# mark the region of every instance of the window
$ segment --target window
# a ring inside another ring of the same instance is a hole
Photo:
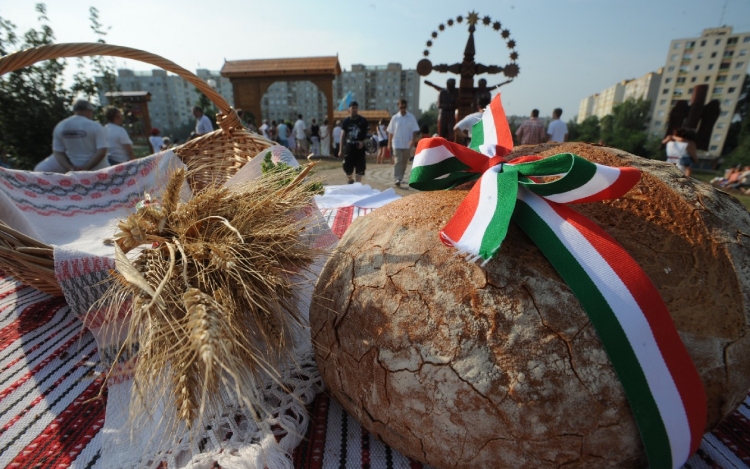
[[[718,129],[723,129],[725,126],[725,124],[723,123],[717,123],[716,126]]]
[[[715,87],[713,93],[716,94],[721,94],[723,91],[723,87]]]
[[[662,94],[667,94],[669,93],[669,89],[668,88],[664,88],[666,89],[663,89]]]
[[[661,110],[657,112],[658,117],[662,117],[664,116],[664,112],[665,111]]]
[[[734,93],[736,89],[736,87],[729,87],[727,92],[730,93]]]
[[[686,43],[686,48],[693,48],[695,45],[695,41],[690,41]]]
[[[714,151],[718,150],[718,146],[716,145],[711,145],[710,148],[713,152]]]
[[[700,65],[695,65],[694,67],[694,71],[696,71],[700,69]]]
[[[677,95],[682,95],[683,91],[683,88],[679,87],[677,88],[675,88],[674,94]]]
[[[724,58],[729,58],[733,56],[733,52],[735,51],[725,51],[723,55]]]
[[[721,135],[717,134],[718,135],[714,135],[713,140],[716,141],[720,141],[722,137]]]
[[[687,60],[691,60],[692,56],[692,54],[691,53],[687,53],[683,55],[682,59],[683,61]]]
[[[737,37],[733,37],[728,39],[727,44],[728,45],[736,44],[738,42],[738,38]]]
[[[688,66],[684,65],[681,65],[679,70],[681,74],[682,73],[686,73],[688,70]]]
[[[697,77],[692,77],[691,79],[691,83],[695,83],[697,79]]]
[[[705,46],[706,44],[706,40],[702,40],[700,46]]]
[[[720,113],[720,117],[726,117],[728,115],[728,111],[721,111]]]
[[[710,80],[710,76],[706,76],[704,79],[704,82],[709,82]]]
[[[697,59],[701,59],[703,58],[703,54],[702,52],[697,54]]]
[[[740,75],[736,74],[734,76],[733,74],[731,80],[733,81],[737,81],[739,79]]]
[[[672,78],[670,77],[665,79],[665,83],[668,84],[672,82]]]
[[[750,36],[747,36],[743,38],[743,43],[750,43]]]
[[[723,101],[723,105],[728,107],[729,106],[732,104],[732,100],[730,99],[726,99]]]
[[[670,61],[676,61],[678,57],[678,55],[677,54],[673,54],[672,56],[671,54]]]
[[[673,72],[675,68],[674,66],[669,66],[668,68],[668,72]]]
[[[719,45],[721,43],[721,39],[716,39],[715,41],[715,45]]]
[[[673,49],[675,49],[675,50],[680,48],[681,47],[681,43],[679,42],[675,43],[674,42]]]
[[[693,88],[689,88],[687,93],[690,94],[692,94],[693,90]]]
[[[711,54],[711,58],[715,58],[717,56],[717,52],[712,52]]]
[[[657,126],[657,127],[662,125],[662,121],[656,120],[658,121],[654,121],[654,125]]]
[[[708,66],[708,70],[712,70],[714,68],[714,64],[709,64]]]
[[[662,99],[661,101],[660,99],[659,105],[665,105],[666,103],[666,99]]]
[[[685,77],[678,77],[676,81],[678,83],[685,83]]]
[[[736,62],[735,68],[738,69],[742,68],[744,66],[744,62],[738,62],[737,64]]]
[[[726,81],[726,75],[721,75],[716,78],[717,83],[721,83]]]

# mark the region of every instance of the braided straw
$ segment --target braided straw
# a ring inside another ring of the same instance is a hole
[[[220,110],[216,120],[221,129],[201,136],[171,150],[191,169],[190,186],[195,190],[225,182],[254,156],[274,143],[258,135],[245,130],[236,112],[219,93],[190,71],[160,56],[133,48],[99,43],[64,43],[37,47],[16,52],[0,58],[0,76],[44,60],[101,55],[120,57],[148,63],[178,75],[193,85],[210,99]],[[54,276],[52,248],[14,230],[0,220],[0,270],[31,286],[51,295],[62,296],[62,291]]]

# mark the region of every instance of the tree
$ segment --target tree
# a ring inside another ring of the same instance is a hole
[[[426,125],[429,130],[429,135],[433,135],[437,133],[437,127],[438,109],[436,103],[431,103],[427,111],[424,111],[418,121],[420,128]]]
[[[52,132],[57,123],[70,115],[69,106],[75,97],[81,95],[89,97],[96,94],[96,85],[84,72],[85,66],[79,62],[79,72],[74,77],[73,85],[67,90],[63,85],[63,73],[66,65],[64,60],[48,60],[10,73],[0,77],[0,151],[7,156],[13,166],[22,169],[29,169],[52,153]],[[0,16],[0,54],[4,55],[21,50],[55,43],[55,36],[48,19],[45,5],[40,3],[35,6],[39,22],[39,29],[31,29],[21,36],[16,34],[16,25]],[[94,70],[103,75],[109,74],[113,76],[113,64],[94,57],[91,62]],[[92,7],[90,14],[93,30],[99,37],[99,42],[103,42],[104,31],[98,21],[98,11]]]
[[[650,118],[650,101],[641,99],[635,100],[630,99],[614,106],[612,114],[608,115],[601,119],[600,126],[600,138],[608,145],[626,151],[635,155],[646,157],[654,156],[649,153],[647,128]]]
[[[51,145],[52,131],[57,123],[69,115],[68,107],[73,96],[72,91],[62,88],[63,72],[66,64],[60,60],[49,60],[10,73],[0,78],[0,146],[8,156],[14,166],[24,169],[31,168],[37,163],[52,153]],[[37,3],[36,10],[40,24],[39,30],[31,29],[21,37],[16,35],[16,26],[10,21],[0,18],[0,53],[6,55],[18,50],[50,44],[54,42],[55,36],[49,24],[45,6]]]
[[[568,124],[569,141],[577,141],[595,143],[600,140],[601,129],[599,120],[597,116],[590,116],[579,124],[573,120],[569,121]]]

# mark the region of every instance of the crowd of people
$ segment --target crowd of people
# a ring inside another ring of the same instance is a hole
[[[335,155],[339,141],[341,121],[336,121],[334,128],[330,126],[327,118],[320,125],[317,119],[312,119],[310,126],[306,123],[302,114],[298,114],[297,119],[294,123],[287,120],[273,120],[263,119],[262,124],[256,131],[252,123],[248,123],[246,127],[251,131],[255,131],[264,137],[290,149],[296,157],[318,156],[327,157]]]

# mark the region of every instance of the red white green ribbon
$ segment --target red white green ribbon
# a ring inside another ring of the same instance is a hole
[[[597,225],[564,204],[611,200],[626,194],[641,178],[636,168],[599,166],[573,154],[561,154],[546,158],[530,156],[507,162],[502,158],[512,150],[512,139],[498,94],[472,131],[472,148],[467,148],[439,138],[425,139],[418,145],[409,185],[421,190],[438,190],[479,179],[440,234],[442,242],[486,262],[497,253],[506,235],[511,218],[530,236],[573,291],[595,327],[623,386],[640,431],[651,469],[680,468],[699,446],[706,423],[706,396],[701,380],[679,336],[666,306],[648,276],[620,245]],[[562,176],[552,182],[539,183],[538,176]]]

